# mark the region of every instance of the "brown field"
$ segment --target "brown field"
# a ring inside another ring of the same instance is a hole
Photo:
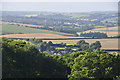
[[[120,30],[120,28],[116,27],[109,27],[107,28],[103,28],[93,29],[98,31],[101,30],[108,30],[106,29],[111,30],[117,30],[115,31]]]
[[[65,38],[85,38],[83,37],[77,37],[63,36],[55,34],[51,34],[43,33],[33,33],[31,34],[11,34],[1,35],[0,37],[14,38],[30,38],[43,39],[52,39]]]
[[[119,35],[120,31],[120,28],[116,27],[111,27],[107,28],[99,28],[86,31],[84,32],[100,32],[108,34],[108,36],[115,36]]]
[[[46,42],[50,41],[58,43],[62,43],[60,42],[71,44],[75,44],[80,40],[84,40],[89,43],[94,43],[96,41],[100,41],[102,46],[101,50],[102,49],[120,49],[118,46],[119,44],[120,46],[120,43],[118,43],[118,39],[119,41],[120,39],[116,38],[113,39],[113,38],[109,39],[84,39],[70,40],[42,40],[44,41],[48,41]]]
[[[80,40],[84,40],[89,43],[94,43],[96,41],[100,41],[102,46],[102,49],[120,49],[118,46],[119,45],[120,45],[120,43],[117,42],[120,40],[120,39],[116,38],[112,38],[108,39],[81,39],[67,40],[42,40],[44,41],[48,41],[46,42],[50,41],[58,43],[62,43],[60,42],[71,44],[75,44]],[[9,34],[0,36],[0,37],[15,38],[29,38],[44,39],[56,39],[65,38],[63,39],[72,38],[85,38],[83,37],[74,37],[64,36],[53,34],[38,33],[33,33],[35,34]]]

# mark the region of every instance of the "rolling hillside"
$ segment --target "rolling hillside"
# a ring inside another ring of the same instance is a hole
[[[116,27],[110,27],[108,28],[99,28],[86,31],[83,31],[87,33],[90,32],[97,32],[106,33],[109,37],[114,36],[120,35],[118,33],[120,32],[120,28]],[[80,32],[77,33],[80,34]]]
[[[2,34],[24,34],[37,33],[44,33],[53,34],[62,35],[71,36],[72,34],[63,33],[59,32],[52,31],[40,29],[30,28],[24,26],[20,26],[7,24],[0,24],[0,28],[2,28]]]

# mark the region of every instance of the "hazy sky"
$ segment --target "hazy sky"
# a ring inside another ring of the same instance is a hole
[[[120,0],[0,0],[0,1],[5,2],[118,2]]]
[[[44,11],[59,12],[81,12],[96,11],[117,11],[118,7],[118,2],[6,2],[9,0],[4,0],[6,1],[2,2],[2,8],[0,10],[7,11]]]

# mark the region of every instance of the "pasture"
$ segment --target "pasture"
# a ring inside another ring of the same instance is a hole
[[[70,36],[73,34],[70,34],[59,32],[52,31],[40,29],[30,28],[24,26],[20,26],[7,24],[0,24],[0,28],[2,28],[2,34],[25,34],[29,33],[27,34],[34,33],[44,33],[53,34],[62,35],[66,35]]]

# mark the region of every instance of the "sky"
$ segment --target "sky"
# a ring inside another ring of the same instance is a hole
[[[117,11],[118,9],[118,0],[94,0],[96,1],[92,0],[68,0],[70,1],[66,0],[28,0],[30,1],[24,0],[6,0],[2,1],[2,3],[0,3],[2,6],[2,8],[0,8],[0,11],[46,11],[50,12],[48,11],[53,12],[83,12],[98,11]]]
[[[0,0],[0,1],[5,2],[119,2],[119,0]]]

